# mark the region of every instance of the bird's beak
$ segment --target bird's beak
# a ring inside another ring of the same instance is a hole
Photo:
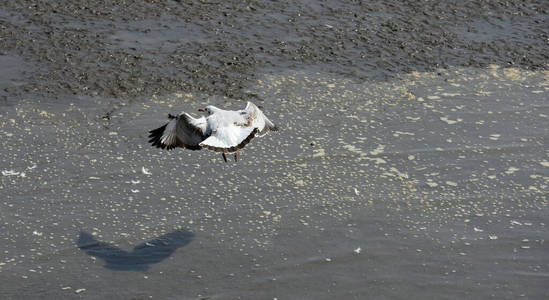
[[[197,110],[200,112],[205,112],[204,109],[201,108]]]

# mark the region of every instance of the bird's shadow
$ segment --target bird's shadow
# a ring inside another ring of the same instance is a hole
[[[194,237],[192,232],[185,230],[176,230],[135,246],[131,252],[125,251],[112,244],[99,241],[90,234],[84,231],[80,232],[77,242],[79,249],[88,255],[98,258],[106,262],[104,268],[120,271],[147,271],[150,265],[160,262],[174,253],[177,249],[185,246],[191,242]]]

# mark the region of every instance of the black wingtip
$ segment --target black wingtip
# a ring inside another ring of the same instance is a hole
[[[198,145],[187,145],[183,144],[178,138],[176,143],[172,145],[168,145],[161,143],[161,139],[168,124],[166,124],[156,129],[149,131],[150,135],[149,136],[150,139],[149,142],[153,146],[162,149],[171,150],[180,147],[187,149],[194,150],[200,150],[203,148]]]
[[[150,135],[149,136],[150,140],[149,141],[152,145],[152,146],[163,149],[168,148],[168,150],[172,149],[173,147],[168,146],[168,147],[161,142],[161,138],[165,129],[167,125],[167,124],[164,125],[156,129],[149,131]]]

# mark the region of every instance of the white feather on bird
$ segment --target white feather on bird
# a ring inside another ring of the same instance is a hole
[[[236,162],[238,158],[237,151],[245,146],[256,136],[263,136],[269,131],[277,131],[278,127],[268,119],[258,107],[249,101],[245,109],[236,111],[224,110],[211,105],[198,110],[206,114],[198,118],[194,118],[186,112],[183,112],[177,116],[169,115],[170,121],[164,125],[156,129],[150,131],[150,143],[159,148],[170,150],[178,147],[193,150],[199,150],[203,148],[217,152],[221,152],[223,159],[227,161],[225,153],[234,153],[234,158]]]

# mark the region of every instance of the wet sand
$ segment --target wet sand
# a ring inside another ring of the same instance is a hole
[[[372,4],[302,2],[296,5],[280,1],[233,4],[152,2],[123,5],[114,2],[93,8],[90,2],[53,3],[4,3],[1,12],[2,47],[0,85],[0,193],[0,269],[0,298],[241,299],[427,298],[446,299],[481,298],[514,299],[543,299],[549,296],[546,286],[549,269],[547,196],[549,180],[548,123],[549,75],[547,68],[548,6],[543,2],[488,5],[472,1],[465,5],[384,2]],[[191,112],[208,103],[233,109],[244,107],[246,99],[258,103],[282,131],[255,139],[241,152],[239,162],[224,163],[218,154],[205,151],[162,151],[147,144],[147,131],[162,124],[169,113]]]

